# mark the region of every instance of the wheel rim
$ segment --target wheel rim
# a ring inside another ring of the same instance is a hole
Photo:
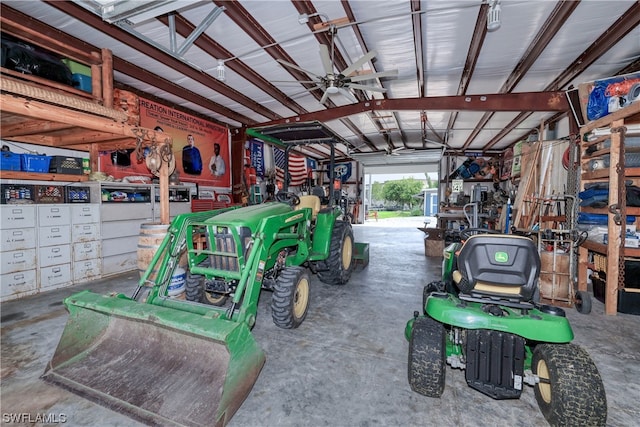
[[[576,292],[575,297],[574,295],[575,305],[578,311],[580,311],[582,307],[582,295],[579,293],[581,292]]]
[[[211,304],[214,305],[219,304],[224,300],[225,296],[226,295],[215,294],[211,294],[208,292],[204,292],[206,300]]]
[[[308,303],[309,295],[309,283],[306,278],[302,278],[298,283],[296,288],[296,292],[294,298],[294,302],[293,311],[294,315],[297,319],[301,318],[304,314]]]
[[[548,405],[551,401],[551,394],[552,394],[550,382],[550,376],[548,368],[544,360],[539,360],[537,364],[537,374],[540,380],[542,380],[538,383],[538,387],[541,397]]]
[[[342,253],[342,263],[343,269],[347,270],[350,267],[352,258],[352,241],[350,236],[347,236],[344,240],[343,244]]]

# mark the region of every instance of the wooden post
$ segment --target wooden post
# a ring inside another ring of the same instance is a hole
[[[579,253],[577,270],[578,276],[578,290],[583,291],[587,291],[588,289],[587,283],[588,279],[588,271],[587,273],[588,265],[587,261],[588,257],[588,249],[582,246],[578,246],[578,253]]]
[[[160,218],[161,224],[170,224],[169,193],[169,164],[163,160],[159,171],[160,173],[159,179],[160,203]]]
[[[607,252],[607,270],[605,298],[605,313],[609,315],[617,315],[617,310],[619,275],[619,261],[618,252],[624,250],[620,233],[625,232],[626,218],[622,218],[622,226],[617,226],[614,220],[615,213],[608,212],[608,247],[618,248],[618,251],[609,251]],[[619,185],[624,185],[624,182],[620,183],[617,168],[620,159],[621,141],[620,132],[611,132],[611,139],[610,157],[609,174],[609,197],[608,202],[609,206],[615,205],[619,205],[620,201],[618,195],[618,191]],[[624,119],[619,119],[611,123],[611,129],[617,128],[624,125]]]
[[[98,171],[99,169],[99,144],[90,144],[89,154],[90,162],[90,168],[92,172]]]
[[[102,101],[103,94],[102,85],[102,65],[92,64],[91,66],[92,88],[92,94],[95,100]],[[96,59],[102,62],[99,52],[92,52],[92,56],[96,57]]]
[[[113,90],[113,60],[111,52],[109,49],[103,48],[102,51],[102,87],[103,105],[106,107],[113,108],[114,95]]]

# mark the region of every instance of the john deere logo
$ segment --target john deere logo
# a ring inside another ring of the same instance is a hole
[[[501,263],[506,263],[508,260],[508,254],[505,252],[496,252],[494,256],[495,261]]]

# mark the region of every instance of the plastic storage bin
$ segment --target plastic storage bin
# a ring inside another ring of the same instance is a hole
[[[82,90],[91,93],[92,91],[92,77],[77,73],[72,75],[72,80],[74,88]]]
[[[9,152],[2,152],[0,156],[0,170],[17,171],[21,171],[21,164],[20,155],[15,153]]]
[[[34,203],[35,199],[35,192],[34,185],[0,184],[0,190],[1,196],[0,203],[5,204],[23,204]]]
[[[49,173],[50,157],[42,155],[21,154],[21,171],[32,172]]]
[[[72,74],[80,74],[91,77],[91,68],[88,66],[77,62],[67,58],[61,60],[63,63],[68,66]]]
[[[68,186],[66,188],[66,197],[65,199],[66,203],[90,203],[90,187]]]
[[[40,204],[53,203],[64,203],[64,186],[48,185],[35,185],[35,202]]]
[[[61,156],[51,156],[51,160],[50,162],[48,172],[53,173],[79,175],[83,175],[83,167],[81,158]]]

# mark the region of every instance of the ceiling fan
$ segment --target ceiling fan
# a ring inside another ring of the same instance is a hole
[[[393,149],[390,145],[384,150],[386,151],[385,155],[388,156],[396,156],[400,155],[400,152],[407,153],[413,152],[415,150],[411,149],[406,149],[406,147],[402,146],[394,148]]]
[[[296,83],[309,84],[314,84],[314,87],[307,89],[307,91],[311,91],[319,89],[323,89],[323,95],[320,101],[323,105],[330,96],[340,94],[354,103],[358,101],[349,89],[354,89],[384,93],[386,89],[380,87],[364,85],[357,83],[384,77],[396,76],[399,70],[393,70],[381,72],[365,74],[357,74],[356,72],[359,68],[377,55],[375,50],[369,51],[359,59],[340,72],[335,72],[333,68],[335,48],[334,39],[336,36],[335,33],[331,39],[331,47],[321,43],[319,51],[324,70],[325,75],[320,75],[304,69],[292,63],[279,59],[276,61],[285,66],[303,72],[313,77],[313,80],[303,81],[299,81]]]

